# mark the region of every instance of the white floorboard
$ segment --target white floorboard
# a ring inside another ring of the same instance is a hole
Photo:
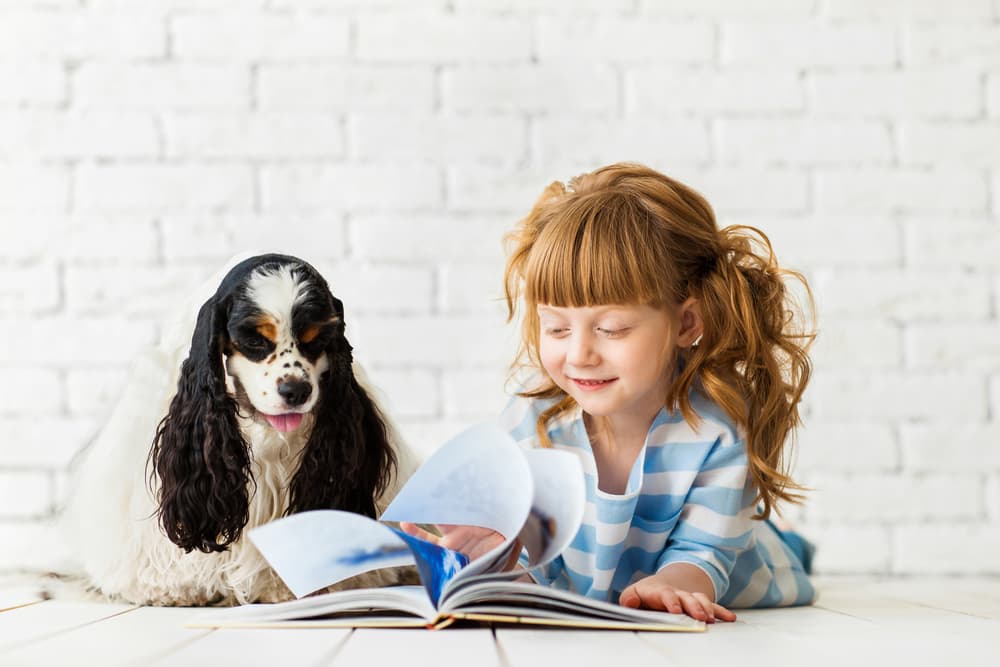
[[[140,607],[106,618],[99,622],[79,626],[49,637],[42,641],[31,643],[0,655],[0,664],[23,665],[62,665],[67,658],[77,659],[86,656],[86,664],[111,666],[147,664],[208,632],[207,630],[194,630],[185,628],[184,623],[191,615],[192,609]],[[22,609],[26,610],[36,609],[41,613],[54,602],[47,602]]]
[[[184,627],[201,610],[153,608],[59,599],[41,601],[37,588],[23,581],[0,589],[0,666],[9,667],[36,665],[113,665],[283,667],[287,664],[332,667],[386,665],[449,667],[456,664],[495,667],[621,667],[719,664],[743,667],[795,665],[850,667],[869,664],[922,665],[1000,666],[1000,578],[947,579],[943,578],[886,579],[828,578],[817,581],[822,595],[815,607],[738,611],[737,623],[717,623],[701,634],[574,631],[531,628],[448,628],[441,631],[372,629],[205,630]]]
[[[0,656],[7,656],[10,651],[19,646],[32,644],[51,637],[57,637],[62,633],[89,625],[132,609],[129,605],[76,602],[47,601],[11,609],[0,613]],[[0,659],[0,664],[6,663]]]
[[[491,629],[452,628],[435,631],[420,629],[361,629],[355,630],[329,664],[339,667],[371,667],[375,665],[399,665],[409,667],[443,667],[451,665],[474,665],[478,667],[499,667],[501,663]]]
[[[41,591],[35,579],[22,576],[0,576],[0,612],[13,608],[40,601],[42,597]]]
[[[151,667],[215,667],[219,666],[260,667],[284,667],[294,656],[294,664],[303,667],[315,667],[332,664],[333,659],[351,633],[350,629],[286,629],[265,631],[242,629],[220,629],[198,637],[175,650],[150,663]]]
[[[580,630],[557,631],[542,629],[496,629],[496,639],[500,650],[506,660],[506,664],[528,667],[614,667],[618,665],[663,664],[663,658],[652,645],[644,642],[634,632],[618,631],[599,632]],[[687,633],[662,633],[674,636]]]

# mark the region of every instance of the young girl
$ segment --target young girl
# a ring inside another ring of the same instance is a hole
[[[778,267],[765,234],[747,226],[718,229],[708,201],[684,185],[639,164],[616,164],[549,187],[512,234],[506,273],[506,296],[511,320],[522,306],[522,348],[514,367],[534,372],[500,419],[523,446],[559,448],[577,453],[585,470],[588,503],[583,525],[569,549],[547,569],[530,573],[537,581],[628,606],[661,609],[707,621],[736,619],[730,608],[809,604],[816,594],[806,575],[811,545],[775,529],[767,520],[780,501],[800,502],[800,489],[786,473],[785,441],[799,421],[797,406],[811,371],[807,351],[812,335],[795,331],[795,314],[782,277],[803,278]],[[446,527],[440,543],[476,555],[496,541],[479,529]]]

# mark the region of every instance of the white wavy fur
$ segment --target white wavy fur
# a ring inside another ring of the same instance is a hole
[[[294,473],[294,463],[312,426],[310,415],[297,430],[283,434],[246,418],[238,421],[252,452],[252,472],[257,486],[249,502],[249,520],[240,539],[222,553],[184,552],[168,539],[159,526],[155,499],[148,486],[147,461],[154,434],[176,390],[181,363],[187,356],[199,306],[211,296],[229,269],[245,257],[236,258],[194,295],[182,318],[166,330],[160,343],[137,357],[125,390],[104,428],[85,453],[60,522],[60,531],[68,543],[70,556],[90,587],[110,598],[140,604],[165,605],[229,604],[289,599],[292,595],[245,536],[247,530],[283,516],[287,505],[286,490]],[[386,415],[390,441],[397,455],[397,473],[377,504],[380,513],[419,463]],[[364,575],[346,585],[382,585],[395,582],[396,573],[384,572]],[[378,401],[359,364],[353,366],[359,382]]]

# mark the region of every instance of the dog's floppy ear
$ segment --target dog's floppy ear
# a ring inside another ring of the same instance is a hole
[[[248,482],[252,481],[248,446],[241,434],[236,420],[237,404],[226,392],[223,358],[227,318],[225,301],[218,293],[201,307],[192,339],[190,354],[181,367],[177,392],[172,400],[167,414],[157,428],[150,455],[151,468],[150,483],[159,478],[157,497],[160,524],[171,541],[188,552],[196,549],[204,552],[223,551],[239,537],[248,519]]]
[[[395,455],[389,443],[386,425],[375,403],[356,379],[352,370],[352,348],[344,335],[343,305],[334,297],[334,309],[339,318],[338,329],[326,349],[330,366],[322,381],[320,402],[314,410],[315,423],[291,486],[289,514],[312,509],[338,509],[376,517],[375,499],[385,490],[396,464]]]

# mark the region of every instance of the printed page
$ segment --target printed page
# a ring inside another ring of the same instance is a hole
[[[371,611],[391,611],[408,614],[421,618],[424,624],[434,619],[436,612],[421,586],[398,586],[385,588],[338,591],[274,604],[253,604],[221,609],[208,610],[194,616],[188,623],[188,627],[231,627],[283,622],[329,616],[336,614],[361,614]]]
[[[533,491],[531,471],[523,452],[508,434],[493,423],[484,423],[464,431],[444,445],[420,468],[382,516],[383,520],[433,524],[467,525],[484,527],[500,533],[506,540],[465,567],[432,598],[437,603],[450,586],[467,578],[498,569],[515,546],[515,541],[529,513]]]
[[[334,510],[316,510],[291,515],[247,532],[250,539],[296,597],[301,597],[352,576],[378,568],[415,564],[414,556],[408,543],[391,528],[362,515]]]
[[[507,537],[516,537],[530,509],[533,487],[530,469],[521,450],[508,434],[492,423],[484,423],[462,432],[439,448],[417,471],[382,515],[383,521],[480,526],[494,530]]]
[[[529,554],[529,569],[545,565],[559,555],[572,541],[579,529],[585,507],[585,490],[583,474],[578,458],[569,452],[547,449],[521,450],[532,472],[533,488],[531,508],[518,536],[518,542],[510,542],[504,545],[508,549],[492,551],[476,562],[478,569],[462,576],[455,585],[460,584],[470,574],[480,575],[477,579],[486,576],[500,580],[514,579],[522,575],[523,571],[501,571],[502,565],[510,561],[512,549],[523,547]]]
[[[604,601],[593,599],[568,591],[538,585],[533,583],[489,580],[479,580],[468,583],[452,593],[440,609],[444,613],[456,613],[477,612],[502,613],[544,618],[547,612],[558,613],[564,618],[613,620],[631,623],[642,623],[657,626],[697,630],[704,629],[704,623],[684,615],[651,610],[627,608]]]
[[[579,459],[569,452],[550,449],[532,449],[524,452],[533,476],[533,498],[528,518],[520,532],[519,539],[528,552],[529,568],[534,568],[548,563],[568,547],[578,531],[584,514],[586,495],[584,477]]]

